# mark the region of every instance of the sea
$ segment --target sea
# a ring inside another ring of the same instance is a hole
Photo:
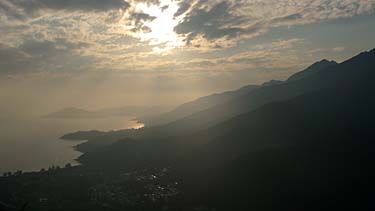
[[[133,117],[116,117],[100,118],[78,119],[60,119],[46,118],[38,116],[30,116],[23,118],[11,118],[0,119],[0,173],[8,172],[12,172],[20,170],[24,172],[35,171],[53,166],[64,166],[69,163],[73,165],[80,165],[74,160],[82,154],[74,149],[74,146],[85,141],[71,141],[61,140],[60,137],[67,133],[84,130],[97,130],[104,131],[117,130],[131,128],[139,128],[144,125],[135,121]]]

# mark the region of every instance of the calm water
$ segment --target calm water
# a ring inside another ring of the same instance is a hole
[[[59,139],[63,134],[80,130],[90,130],[94,129],[107,131],[140,126],[137,123],[130,120],[132,118],[115,118],[93,119],[47,119],[39,117],[29,117],[22,119],[0,119],[0,173],[8,171],[14,171],[18,170],[29,171],[39,170],[54,165],[64,166],[66,163],[77,164],[74,160],[81,154],[71,147],[79,143],[60,140]]]

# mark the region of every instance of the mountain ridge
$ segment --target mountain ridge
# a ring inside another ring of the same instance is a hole
[[[342,84],[345,78],[337,77],[337,74],[341,76],[341,72],[345,74],[352,74],[356,64],[351,64],[359,57],[367,62],[375,60],[372,54],[360,54],[340,64],[345,65],[348,70],[344,71],[336,69],[337,65],[331,66],[307,77],[297,80],[287,81],[271,86],[264,86],[257,88],[245,95],[234,99],[226,103],[215,106],[167,124],[154,127],[146,127],[138,131],[130,130],[118,131],[115,133],[108,133],[97,139],[93,142],[89,142],[82,144],[82,148],[88,149],[95,148],[95,143],[99,143],[101,139],[106,140],[109,145],[119,139],[127,137],[132,138],[147,138],[166,137],[181,136],[199,132],[209,128],[219,123],[234,117],[254,110],[268,103],[281,101],[291,99],[300,95],[320,89],[335,87],[338,84]]]
[[[240,88],[236,90],[223,92],[219,93],[215,93],[210,95],[201,97],[189,102],[180,105],[168,112],[162,114],[158,116],[148,116],[138,117],[139,121],[143,122],[148,126],[154,126],[166,124],[172,122],[190,115],[197,112],[202,111],[216,105],[224,103],[232,99],[243,95],[254,90],[260,86],[254,85],[248,85]]]
[[[247,127],[250,125],[244,124],[238,124],[234,123],[230,124],[228,123],[250,113],[254,112],[267,106],[291,100],[300,96],[307,95],[311,93],[323,92],[340,89],[350,91],[350,87],[358,87],[360,81],[368,85],[374,77],[375,72],[371,70],[375,65],[375,54],[369,58],[361,58],[360,60],[368,65],[362,65],[363,67],[360,72],[356,71],[356,66],[351,62],[346,62],[342,63],[338,66],[336,66],[329,70],[325,71],[323,75],[315,75],[309,76],[315,80],[308,80],[304,79],[297,83],[308,83],[314,85],[317,79],[322,80],[329,80],[325,82],[328,84],[331,82],[337,85],[322,86],[319,90],[315,89],[308,92],[305,92],[288,99],[272,101],[257,108],[218,123],[211,126],[200,131],[196,131],[193,135],[181,135],[181,137],[188,137],[186,138],[181,138],[181,141],[176,145],[182,144],[186,148],[184,143],[193,144],[204,145],[214,139],[222,137],[227,131],[234,130],[238,130],[238,127]],[[158,143],[156,140],[171,139],[176,139],[171,136],[166,135],[158,136],[158,128],[148,131],[150,135],[137,137],[143,140],[154,140]],[[359,57],[354,57],[349,60],[357,60]],[[167,129],[173,130],[173,124]],[[324,106],[323,102],[318,102],[322,104],[316,106]],[[317,102],[311,101],[310,104],[316,104]],[[298,106],[294,108],[298,111]],[[296,82],[292,82],[293,86]],[[221,149],[228,149],[224,147]],[[271,89],[268,86],[267,89]],[[138,131],[142,133],[142,130]],[[277,87],[278,91],[279,87]]]
[[[124,139],[111,146],[85,154],[80,160],[85,166],[92,167],[100,164],[104,169],[111,168],[114,162],[120,164],[113,167],[120,171],[149,167],[173,166],[183,182],[181,199],[189,199],[181,202],[183,207],[193,204],[204,204],[217,210],[275,210],[297,210],[301,207],[308,207],[303,210],[332,210],[336,208],[356,208],[361,201],[366,208],[372,199],[360,197],[364,194],[368,195],[375,173],[372,166],[375,158],[372,152],[375,148],[373,128],[375,124],[375,91],[373,83],[375,76],[375,54],[362,54],[327,70],[321,75],[310,75],[314,80],[304,79],[297,83],[315,83],[318,79],[333,83],[286,100],[272,101],[246,113],[236,116],[195,134],[181,137],[148,138],[136,140]]]

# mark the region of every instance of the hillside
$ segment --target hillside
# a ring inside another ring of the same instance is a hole
[[[375,175],[372,167],[375,157],[371,154],[375,149],[373,142],[374,136],[372,129],[375,125],[375,89],[372,82],[375,78],[375,51],[361,54],[329,70],[324,76],[331,80],[332,85],[287,100],[269,103],[253,111],[237,116],[191,136],[176,138],[131,140],[125,139],[110,146],[84,155],[81,159],[85,166],[92,168],[101,168],[114,171],[119,170],[167,166],[172,166],[184,183],[180,204],[187,207],[201,203],[219,210],[233,209],[240,210],[254,209],[259,210],[292,210],[303,207],[307,210],[322,210],[355,208],[359,202],[366,210],[371,207],[370,199],[359,197],[368,193],[373,182],[370,178]],[[308,77],[323,77],[318,75]]]
[[[179,106],[173,110],[160,115],[148,116],[142,116],[138,118],[141,122],[145,123],[148,127],[151,126],[161,125],[173,122],[177,120],[198,112],[208,109],[214,106],[222,104],[234,99],[243,96],[259,87],[255,85],[248,85],[237,90],[214,94],[200,98],[190,102],[188,102]]]
[[[296,89],[296,85],[299,87],[308,87],[311,83],[321,80],[321,84],[316,84],[316,87],[322,87],[291,99],[280,101],[274,101],[247,113],[235,117],[200,131],[187,136],[160,136],[156,132],[154,138],[148,134],[143,136],[132,135],[143,141],[131,141],[127,150],[130,150],[133,146],[138,148],[133,153],[141,153],[148,154],[147,150],[142,152],[143,148],[138,146],[138,144],[145,145],[148,141],[152,145],[168,145],[169,149],[174,145],[184,150],[190,146],[207,146],[206,148],[212,150],[216,148],[226,151],[232,149],[232,146],[220,146],[221,141],[213,142],[213,140],[236,140],[236,142],[232,141],[228,141],[223,143],[233,144],[243,140],[245,144],[249,138],[253,138],[259,131],[268,131],[266,140],[273,138],[273,129],[269,129],[271,126],[283,128],[284,124],[282,121],[287,120],[294,121],[293,114],[300,118],[298,122],[288,127],[290,138],[285,140],[294,141],[296,137],[303,136],[308,136],[312,135],[304,132],[292,134],[292,128],[303,129],[308,127],[304,125],[312,122],[308,121],[304,122],[304,115],[311,115],[311,119],[316,115],[318,119],[314,123],[320,123],[310,127],[315,131],[314,127],[325,125],[327,120],[323,118],[319,122],[320,110],[326,117],[335,113],[327,109],[340,111],[345,106],[352,105],[354,108],[346,113],[341,111],[340,115],[355,115],[355,112],[364,111],[363,109],[354,109],[357,104],[371,105],[373,90],[371,84],[374,78],[375,56],[374,51],[361,54],[343,63],[325,71],[322,74],[310,76],[310,78],[301,79],[297,84],[282,84],[283,88],[287,91]],[[264,118],[253,116],[264,112],[269,118],[273,118],[272,122],[268,122],[262,125]],[[347,121],[338,121],[341,119],[330,119],[333,125],[337,120],[337,125],[343,123],[348,124]],[[89,161],[91,153],[88,153],[80,159]],[[283,103],[291,101],[295,103],[285,108]],[[239,144],[239,149],[245,150],[249,148]],[[284,115],[272,115],[276,111]],[[99,151],[94,153],[96,157],[100,157]],[[160,154],[166,153],[161,149]],[[272,107],[269,111],[264,109]],[[356,103],[356,99],[358,102],[365,101],[362,103]],[[141,129],[136,133],[142,133]],[[274,92],[270,93],[274,96]],[[121,136],[119,133],[117,137]],[[209,144],[217,143],[213,145]]]

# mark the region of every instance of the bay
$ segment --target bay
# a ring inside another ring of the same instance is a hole
[[[18,170],[27,171],[38,171],[42,168],[47,168],[54,165],[63,166],[69,163],[75,165],[79,164],[74,160],[82,154],[74,149],[73,147],[81,142],[76,141],[65,141],[58,138],[69,132],[74,132],[80,130],[95,130],[106,131],[141,127],[142,125],[132,120],[132,117],[116,117],[100,118],[78,119],[54,119],[35,116],[30,116],[26,118],[10,118],[0,119],[0,173],[11,171],[13,172]]]

